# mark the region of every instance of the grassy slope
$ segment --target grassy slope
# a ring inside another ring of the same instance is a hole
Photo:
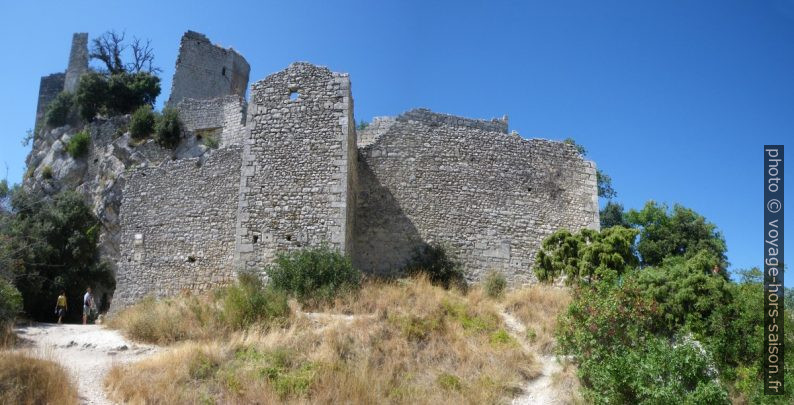
[[[270,319],[241,331],[222,327],[216,316],[222,303],[217,294],[160,301],[150,301],[122,312],[113,323],[131,337],[158,342],[179,342],[169,351],[139,363],[113,369],[106,382],[113,398],[119,401],[146,402],[194,403],[215,401],[257,403],[285,402],[420,403],[488,403],[505,402],[519,391],[526,381],[539,375],[539,364],[506,329],[498,312],[502,304],[486,298],[477,288],[465,295],[435,287],[420,278],[389,283],[368,283],[358,292],[321,307],[316,311],[340,315],[311,316],[302,312],[294,302],[286,316]],[[538,290],[531,293],[513,293],[505,300],[521,319],[532,317],[531,312],[542,306],[542,317],[556,318],[552,312],[564,307],[568,297],[562,292],[549,290],[551,297]],[[534,317],[536,333],[524,343],[541,339],[547,348],[553,327]],[[520,302],[525,299],[540,300],[541,304]]]

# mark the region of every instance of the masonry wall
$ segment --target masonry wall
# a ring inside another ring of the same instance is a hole
[[[184,99],[177,104],[177,108],[185,129],[194,133],[203,132],[219,136],[222,147],[234,144],[241,146],[247,134],[245,130],[247,103],[237,95],[231,95],[207,100]]]
[[[349,193],[355,182],[355,133],[353,125],[350,83],[347,75],[334,73],[326,68],[304,63],[294,63],[286,69],[252,85],[248,124],[250,135],[243,154],[242,175],[240,185],[240,213],[238,217],[238,264],[242,267],[260,270],[275,257],[276,252],[323,244],[349,253],[351,246],[354,196]]]
[[[214,151],[203,158],[168,161],[159,167],[140,168],[129,174],[124,190],[124,198],[120,211],[121,235],[121,257],[118,265],[113,308],[118,309],[134,303],[146,295],[163,296],[175,295],[184,290],[200,291],[232,281],[236,274],[234,266],[235,227],[240,169],[240,147],[232,147]]]
[[[39,128],[40,122],[43,123],[44,116],[46,112],[46,109],[50,102],[64,89],[65,75],[64,73],[56,73],[41,77],[37,106],[35,128]]]
[[[372,121],[363,129],[357,129],[357,141],[358,147],[362,147],[371,144],[379,137],[388,131],[394,123],[396,123],[395,117],[383,116],[378,117],[374,117]]]
[[[244,57],[231,48],[228,49],[212,44],[206,36],[197,32],[189,31],[183,35],[180,45],[179,56],[177,60],[168,105],[173,107],[184,98],[203,99],[210,99],[230,95],[236,95],[244,99],[249,78],[250,67]]]
[[[88,49],[88,33],[74,33],[73,36],[70,54],[69,61],[65,77],[64,90],[73,94],[76,90],[81,76],[88,71],[89,54]]]
[[[543,140],[525,140],[516,135],[505,135],[506,130],[492,131],[492,122],[474,123],[468,119],[453,120],[449,116],[421,110],[401,115],[393,126],[371,144],[359,149],[359,191],[355,227],[354,263],[361,269],[376,274],[389,275],[399,271],[430,243],[442,243],[463,263],[469,280],[481,279],[490,269],[501,270],[512,283],[531,282],[536,279],[531,270],[535,254],[544,238],[559,228],[577,229],[598,227],[597,195],[594,163],[582,159],[573,148],[562,143]]]

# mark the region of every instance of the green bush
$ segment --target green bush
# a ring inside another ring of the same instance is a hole
[[[71,93],[65,92],[60,92],[47,106],[45,116],[45,122],[50,127],[59,127],[66,124],[71,110],[74,104],[74,97]]]
[[[497,271],[493,271],[487,274],[483,283],[483,287],[486,295],[492,298],[497,298],[503,295],[504,291],[507,286],[507,281],[502,273]]]
[[[205,146],[212,149],[216,149],[220,146],[220,142],[217,136],[209,134],[202,137],[202,141]]]
[[[574,284],[581,281],[590,282],[596,280],[615,280],[624,273],[632,269],[639,263],[634,248],[634,239],[639,231],[616,226],[604,230],[600,232],[589,229],[584,229],[575,234],[563,229],[556,232],[543,241],[542,248],[536,255],[536,265],[534,270],[539,280],[549,282],[561,275],[565,275],[567,284]]]
[[[152,74],[143,72],[133,73],[123,72],[110,75],[93,72],[82,75],[76,94],[76,102],[79,108],[81,117],[85,120],[91,122],[98,113],[110,115],[115,115],[131,113],[141,106],[154,104],[156,98],[160,93],[160,79]]]
[[[663,339],[649,338],[642,346],[610,352],[604,358],[584,360],[579,367],[585,389],[585,396],[593,403],[638,404],[730,404],[727,393],[715,380],[706,357],[694,344],[684,343],[674,346]]]
[[[139,139],[146,138],[154,132],[156,118],[151,106],[147,104],[139,107],[132,114],[129,126],[129,130],[133,138]]]
[[[45,165],[47,166],[44,166],[41,172],[43,178],[48,180],[53,178],[54,173],[52,167],[49,165]]]
[[[14,286],[14,285],[2,278],[0,278],[0,328],[3,328],[12,323],[17,315],[22,309],[22,297],[19,291]]]
[[[110,114],[126,114],[135,111],[138,107],[146,105],[150,106],[154,104],[156,98],[160,93],[160,79],[152,74],[144,72],[134,73],[123,72],[111,75],[107,78],[108,88],[108,98],[105,105]]]
[[[254,275],[244,273],[239,275],[239,282],[234,285],[227,287],[223,295],[222,317],[226,324],[235,329],[243,329],[256,323],[286,317],[289,313],[289,308],[287,304],[286,294],[263,286],[262,281]]]
[[[164,147],[173,148],[177,146],[181,137],[181,122],[178,115],[178,110],[171,108],[166,108],[156,121],[155,127],[156,139],[159,144]]]
[[[76,91],[75,102],[78,108],[81,118],[87,122],[93,121],[97,114],[103,111],[109,96],[108,84],[104,75],[94,72],[82,74]]]
[[[76,159],[83,156],[88,152],[90,141],[90,136],[87,130],[83,130],[73,135],[70,139],[68,143],[65,148],[69,155]]]
[[[434,285],[438,285],[447,289],[453,286],[466,290],[466,283],[462,267],[448,252],[446,247],[438,244],[432,244],[419,249],[414,256],[410,264],[406,267],[405,271],[410,275],[425,275]]]
[[[349,258],[337,252],[326,247],[310,249],[305,249],[285,254],[279,254],[274,264],[268,267],[267,271],[272,288],[295,297],[302,302],[312,304],[331,300],[339,294],[356,290],[361,286],[361,273],[354,268]]]

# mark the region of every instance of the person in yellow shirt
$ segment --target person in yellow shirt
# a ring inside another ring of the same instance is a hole
[[[68,308],[67,300],[65,291],[61,289],[61,292],[57,299],[56,307],[55,312],[58,317],[58,324],[62,324],[62,320],[65,315]]]

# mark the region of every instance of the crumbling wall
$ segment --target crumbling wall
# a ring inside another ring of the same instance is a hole
[[[65,81],[63,90],[72,93],[76,91],[81,76],[88,71],[89,54],[88,49],[88,33],[74,33],[73,36],[70,54],[69,61],[65,76]]]
[[[244,98],[249,78],[250,67],[244,57],[231,48],[227,49],[212,44],[205,35],[188,30],[182,37],[170,95],[167,105],[174,106],[187,97],[200,100],[209,99],[230,95],[234,95]]]
[[[241,145],[246,135],[245,128],[247,103],[237,95],[232,95],[206,100],[184,99],[177,104],[180,118],[186,130],[198,134],[210,134],[214,136],[218,136],[222,147],[235,144]]]
[[[240,212],[238,216],[238,262],[240,267],[258,269],[271,262],[277,252],[322,244],[347,252],[351,249],[353,197],[349,193],[355,182],[355,132],[353,124],[350,82],[347,75],[334,73],[326,68],[304,63],[294,63],[284,70],[253,84],[249,112],[248,126],[250,133],[243,155],[242,175],[240,185]]]
[[[50,75],[41,77],[39,91],[37,106],[35,125],[36,131],[40,128],[43,122],[47,107],[52,100],[64,89],[65,75],[64,73],[55,73]]]
[[[371,144],[379,137],[388,131],[396,122],[395,117],[385,116],[373,117],[372,122],[368,123],[365,128],[357,128],[357,139],[358,147],[362,147]]]
[[[587,227],[598,228],[597,192],[594,163],[585,160],[568,144],[543,140],[525,140],[516,135],[506,135],[507,128],[492,122],[459,118],[422,110],[403,114],[390,129],[371,144],[360,149],[358,209],[356,213],[354,263],[363,270],[378,274],[392,274],[402,268],[429,243],[444,244],[464,266],[469,279],[479,279],[491,269],[502,271],[512,283],[535,281],[531,269],[535,254],[544,238],[561,227],[576,230]]]
[[[113,304],[115,309],[126,307],[147,295],[162,297],[177,294],[183,290],[202,291],[234,280],[236,272],[233,265],[235,241],[235,227],[240,169],[240,147],[231,147],[212,152],[202,158],[168,161],[158,167],[138,168],[128,175],[120,212],[121,234],[121,253],[116,278],[117,284]]]

